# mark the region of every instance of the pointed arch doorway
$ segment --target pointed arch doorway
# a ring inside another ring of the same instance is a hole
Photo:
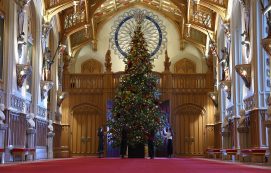
[[[204,153],[204,149],[205,137],[204,138],[205,131],[204,133],[205,127],[205,117],[204,115],[206,111],[201,107],[197,105],[193,104],[185,104],[183,105],[182,105],[178,108],[177,109],[175,113],[175,151],[176,154],[182,156],[194,156],[203,155]]]
[[[97,154],[98,142],[97,130],[101,125],[101,117],[102,119],[101,113],[96,107],[89,105],[83,104],[85,105],[80,105],[74,108],[72,112],[71,121],[71,144],[70,142],[71,148],[71,155],[74,156],[80,156],[95,155]]]

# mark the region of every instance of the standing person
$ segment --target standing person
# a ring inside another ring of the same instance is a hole
[[[173,145],[172,140],[173,138],[172,133],[172,129],[170,128],[166,128],[166,131],[164,131],[166,139],[167,139],[167,154],[170,159],[172,157],[173,149]]]
[[[121,141],[120,152],[121,158],[124,158],[125,154],[126,156],[127,144],[127,127],[125,127],[123,128],[121,133],[122,133]]]
[[[104,135],[103,128],[101,127],[98,128],[98,134],[97,132],[98,138],[98,156],[100,159],[103,155],[104,145]]]
[[[150,158],[153,159],[154,157],[154,139],[155,135],[154,130],[152,130],[149,135],[148,138],[148,153]]]

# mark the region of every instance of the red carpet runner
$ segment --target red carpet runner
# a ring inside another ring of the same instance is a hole
[[[60,160],[30,163],[21,164],[13,165],[8,165],[8,164],[0,166],[0,173],[266,173],[271,172],[271,168],[269,169],[265,169],[253,168],[248,166],[237,164],[233,164],[217,162],[207,160],[188,158],[158,159],[149,160],[151,159],[117,159],[105,158],[101,159],[95,158],[85,157],[83,158],[79,158]]]

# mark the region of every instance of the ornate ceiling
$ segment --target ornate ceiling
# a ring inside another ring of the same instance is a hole
[[[173,21],[180,34],[181,48],[182,48],[185,42],[189,42],[198,48],[203,54],[208,46],[209,35],[211,38],[216,31],[217,17],[220,15],[223,21],[227,22],[226,18],[227,14],[228,0],[44,0],[45,10],[45,22],[49,22],[53,16],[57,15],[59,18],[61,30],[60,29],[61,37],[61,41],[64,42],[67,38],[67,41],[73,54],[77,52],[83,46],[89,43],[91,43],[94,50],[97,50],[97,29],[99,25],[108,20],[115,14],[126,9],[136,5],[140,5],[153,10],[165,16],[172,21]]]

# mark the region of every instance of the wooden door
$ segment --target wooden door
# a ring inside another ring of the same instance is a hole
[[[187,106],[189,107],[184,107],[180,110],[177,113],[175,119],[176,117],[175,126],[175,140],[176,144],[175,147],[176,147],[175,151],[177,155],[187,155],[191,156],[196,155],[203,155],[204,153],[204,128],[205,126],[204,121],[204,117],[202,114],[202,110],[196,107],[192,106]]]
[[[73,111],[71,126],[71,151],[72,155],[96,155],[98,146],[98,141],[97,132],[98,126],[99,128],[101,124],[101,117],[96,109],[93,108],[89,106],[81,106]]]

